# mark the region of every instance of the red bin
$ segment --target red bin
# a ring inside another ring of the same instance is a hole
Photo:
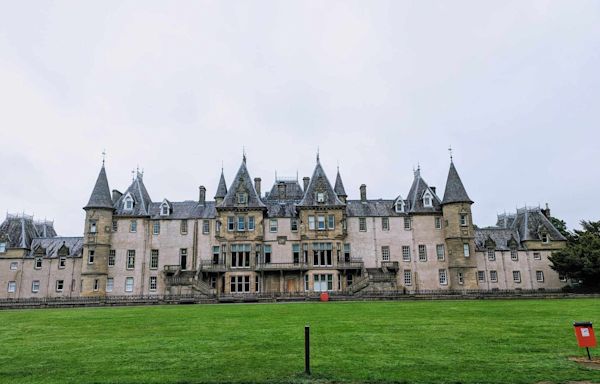
[[[329,293],[327,292],[322,292],[320,295],[320,301],[325,302],[329,301]]]
[[[579,347],[596,347],[597,344],[592,324],[591,322],[575,322],[574,325],[576,335]]]

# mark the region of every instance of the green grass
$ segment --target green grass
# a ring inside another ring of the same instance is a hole
[[[533,383],[541,381],[562,382],[573,380],[589,380],[600,382],[600,371],[589,370],[567,360],[567,356],[583,356],[585,351],[577,348],[572,325],[573,320],[600,321],[600,299],[563,300],[450,301],[323,303],[222,305],[166,306],[0,311],[0,383],[77,383],[84,382],[117,383],[259,382],[302,382],[308,380],[303,374],[303,333],[306,322],[311,324],[312,380],[324,382],[370,382]]]

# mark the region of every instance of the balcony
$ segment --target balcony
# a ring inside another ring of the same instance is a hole
[[[259,263],[256,267],[257,270],[264,271],[287,270],[307,270],[309,266],[305,263]]]
[[[362,269],[364,265],[364,262],[360,259],[351,258],[350,260],[346,261],[339,261],[337,264],[337,269],[346,269],[344,270],[353,269]]]
[[[399,262],[395,261],[382,261],[381,264],[382,269],[385,270],[394,271],[398,271],[399,269]]]
[[[213,260],[200,260],[200,270],[203,272],[225,272],[228,270],[228,266],[221,260],[220,261],[215,263]]]
[[[164,272],[169,273],[176,273],[181,270],[181,266],[179,265],[165,265],[164,268]]]

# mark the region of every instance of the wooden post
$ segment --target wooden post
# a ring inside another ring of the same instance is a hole
[[[310,369],[310,326],[307,324],[305,327],[305,374],[309,375],[311,374]]]

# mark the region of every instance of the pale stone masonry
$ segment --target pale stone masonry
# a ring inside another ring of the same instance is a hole
[[[103,164],[85,210],[86,214],[83,237],[57,237],[51,222],[37,222],[27,215],[8,215],[0,227],[0,298],[24,298],[119,295],[188,294],[254,294],[258,292],[299,293],[310,291],[339,291],[398,290],[407,292],[433,290],[556,289],[565,284],[551,268],[548,258],[552,252],[564,246],[566,240],[549,222],[550,209],[524,208],[511,215],[500,215],[494,227],[477,229],[473,224],[470,199],[455,167],[451,161],[443,198],[438,197],[436,189],[427,184],[417,169],[409,194],[391,199],[367,199],[367,186],[360,185],[360,200],[348,200],[339,170],[333,187],[318,158],[313,174],[300,182],[296,179],[277,179],[268,192],[262,193],[261,178],[251,178],[245,156],[229,188],[222,171],[213,202],[206,199],[207,188],[201,186],[196,200],[172,202],[165,198],[152,202],[139,171],[125,192],[110,191],[106,171]]]

